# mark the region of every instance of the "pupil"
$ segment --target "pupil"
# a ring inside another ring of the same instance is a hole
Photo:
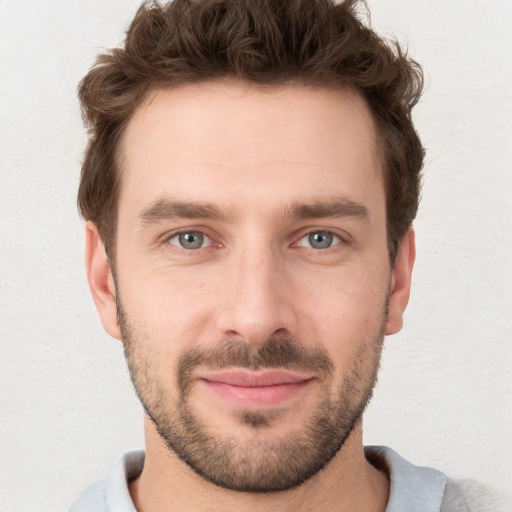
[[[180,243],[184,248],[189,249],[196,249],[201,247],[203,243],[203,234],[195,232],[190,233],[184,233],[180,235],[179,239]]]
[[[318,249],[324,249],[330,247],[332,243],[332,235],[328,233],[324,232],[316,232],[318,233],[313,233],[309,235],[309,241],[311,246]]]

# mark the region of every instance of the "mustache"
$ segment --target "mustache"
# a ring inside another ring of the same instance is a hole
[[[182,389],[187,387],[194,369],[204,366],[210,369],[222,369],[232,367],[238,367],[255,371],[261,369],[277,368],[293,370],[302,370],[314,372],[320,377],[328,377],[334,373],[334,365],[331,359],[323,349],[305,347],[290,337],[281,338],[271,337],[261,344],[257,346],[235,340],[226,339],[214,347],[194,347],[185,352],[180,358],[178,364],[178,380]]]

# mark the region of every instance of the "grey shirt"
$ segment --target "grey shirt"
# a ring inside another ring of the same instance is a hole
[[[476,482],[470,481],[452,481],[441,472],[432,468],[415,466],[404,459],[391,449],[386,447],[365,447],[366,458],[378,468],[387,471],[390,477],[390,494],[386,512],[512,512],[512,508],[501,495],[485,488]],[[139,476],[144,462],[144,451],[128,452],[118,459],[108,474],[85,491],[71,506],[69,512],[136,512],[129,491],[128,483]]]

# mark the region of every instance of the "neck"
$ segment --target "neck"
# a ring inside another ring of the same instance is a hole
[[[144,468],[139,478],[130,483],[130,492],[138,512],[172,512],[237,511],[261,512],[265,511],[286,512],[302,512],[314,510],[324,512],[348,512],[363,510],[370,512],[384,512],[389,494],[388,476],[374,467],[365,459],[362,441],[362,423],[358,423],[339,452],[321,471],[301,485],[287,491],[267,493],[248,493],[226,490],[208,482],[198,475],[169,450],[157,432],[152,422],[147,417],[145,421],[146,455]]]

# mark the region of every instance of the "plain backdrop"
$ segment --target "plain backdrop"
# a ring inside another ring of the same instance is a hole
[[[414,117],[427,152],[421,209],[416,224],[418,254],[404,332],[387,339],[379,383],[365,420],[365,443],[389,445],[415,464],[435,466],[453,477],[471,477],[511,492],[512,486],[512,2],[508,0],[371,0],[372,23],[381,33],[395,36],[426,69],[427,89]],[[76,86],[100,50],[118,45],[139,1],[135,0],[0,0],[0,509],[5,512],[63,512],[84,488],[106,472],[119,453],[143,446],[141,411],[130,384],[119,343],[103,333],[88,292],[83,265],[83,226],[76,209],[75,198],[85,139],[76,98]]]

